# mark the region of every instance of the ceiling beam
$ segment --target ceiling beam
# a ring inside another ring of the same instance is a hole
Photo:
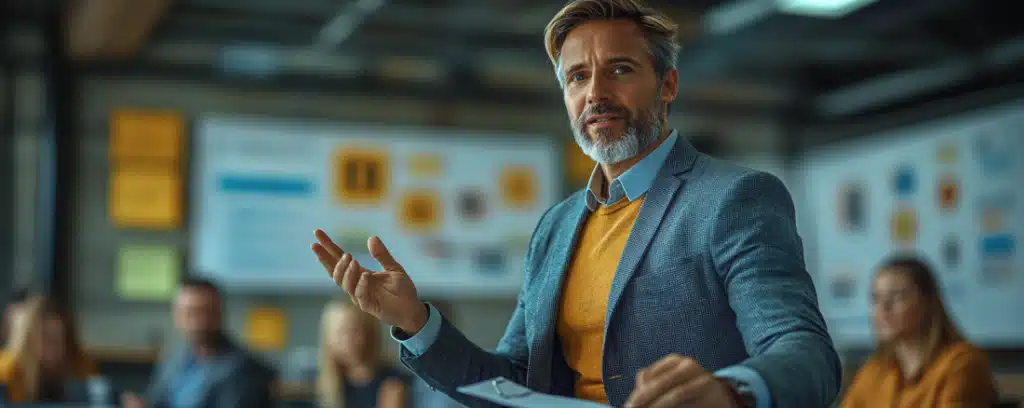
[[[70,2],[67,31],[67,42],[70,58],[78,59],[127,58],[138,52],[147,41],[154,27],[161,19],[169,7],[171,0],[80,0]]]
[[[814,101],[814,113],[818,116],[827,118],[851,115],[911,98],[918,95],[963,83],[991,71],[997,71],[1007,66],[1012,66],[1024,59],[1024,37],[1018,37],[973,54],[949,58],[937,63],[872,79],[816,97]]]
[[[165,61],[145,61],[135,60],[130,62],[107,62],[97,61],[78,64],[76,72],[88,77],[106,77],[122,79],[139,79],[197,81],[246,89],[277,90],[350,95],[386,95],[397,98],[412,98],[433,101],[463,102],[501,106],[523,106],[541,110],[564,109],[562,98],[555,83],[548,89],[502,89],[487,87],[480,84],[461,84],[455,87],[443,83],[402,81],[382,78],[374,75],[355,75],[348,77],[311,75],[307,73],[284,72],[271,76],[262,77],[228,76],[211,64],[195,63],[173,63]],[[762,105],[705,102],[681,99],[673,104],[673,113],[683,113],[717,115],[769,117],[779,114],[779,108]]]

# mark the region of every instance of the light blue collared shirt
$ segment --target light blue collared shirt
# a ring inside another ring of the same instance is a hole
[[[630,201],[640,198],[648,191],[675,145],[679,136],[674,129],[667,138],[652,152],[613,181],[608,188],[608,196],[603,198],[606,179],[599,166],[595,166],[588,183],[586,202],[589,210],[594,211],[599,206],[614,203],[625,197]],[[746,366],[734,365],[715,372],[715,376],[746,384],[757,399],[757,408],[771,408],[771,395],[766,383],[758,372]],[[436,341],[442,321],[441,315],[435,307],[429,304],[429,318],[424,327],[415,335],[403,340],[396,338],[394,328],[391,336],[411,353],[417,356],[422,354]]]

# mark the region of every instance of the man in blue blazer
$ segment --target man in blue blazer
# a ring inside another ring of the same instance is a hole
[[[368,271],[319,230],[313,249],[327,271],[359,307],[393,327],[393,335],[401,343],[402,362],[432,386],[471,406],[493,405],[457,393],[456,388],[501,376],[541,392],[633,407],[688,407],[809,408],[830,406],[840,387],[840,363],[819,310],[812,281],[805,269],[801,240],[796,231],[792,199],[781,181],[770,175],[719,161],[700,153],[666,124],[668,104],[675,99],[677,85],[675,23],[635,0],[574,0],[555,16],[546,30],[547,49],[562,88],[575,139],[583,151],[599,163],[588,186],[548,210],[538,223],[526,254],[524,283],[515,311],[495,352],[487,352],[469,341],[432,307],[419,301],[411,279],[376,236],[367,245],[383,271]]]

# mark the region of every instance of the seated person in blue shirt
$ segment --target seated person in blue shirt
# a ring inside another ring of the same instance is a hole
[[[222,309],[223,301],[220,291],[212,282],[196,279],[184,281],[178,292],[173,307],[173,322],[186,340],[185,347],[171,351],[158,366],[151,384],[144,397],[129,393],[122,396],[122,403],[125,408],[268,408],[273,406],[272,387],[275,377],[274,371],[255,356],[228,337],[222,326]]]
[[[317,391],[317,405],[321,408],[403,408],[408,406],[408,382],[405,376],[384,362],[381,356],[381,328],[373,317],[353,306],[335,300],[325,306],[321,319],[321,335],[319,369],[316,383]]]

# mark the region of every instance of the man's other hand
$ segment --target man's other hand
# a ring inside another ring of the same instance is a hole
[[[675,408],[682,407],[705,408],[737,408],[738,404],[725,381],[714,376],[691,358],[674,354],[665,357],[638,373],[635,388],[625,404],[626,408]]]

